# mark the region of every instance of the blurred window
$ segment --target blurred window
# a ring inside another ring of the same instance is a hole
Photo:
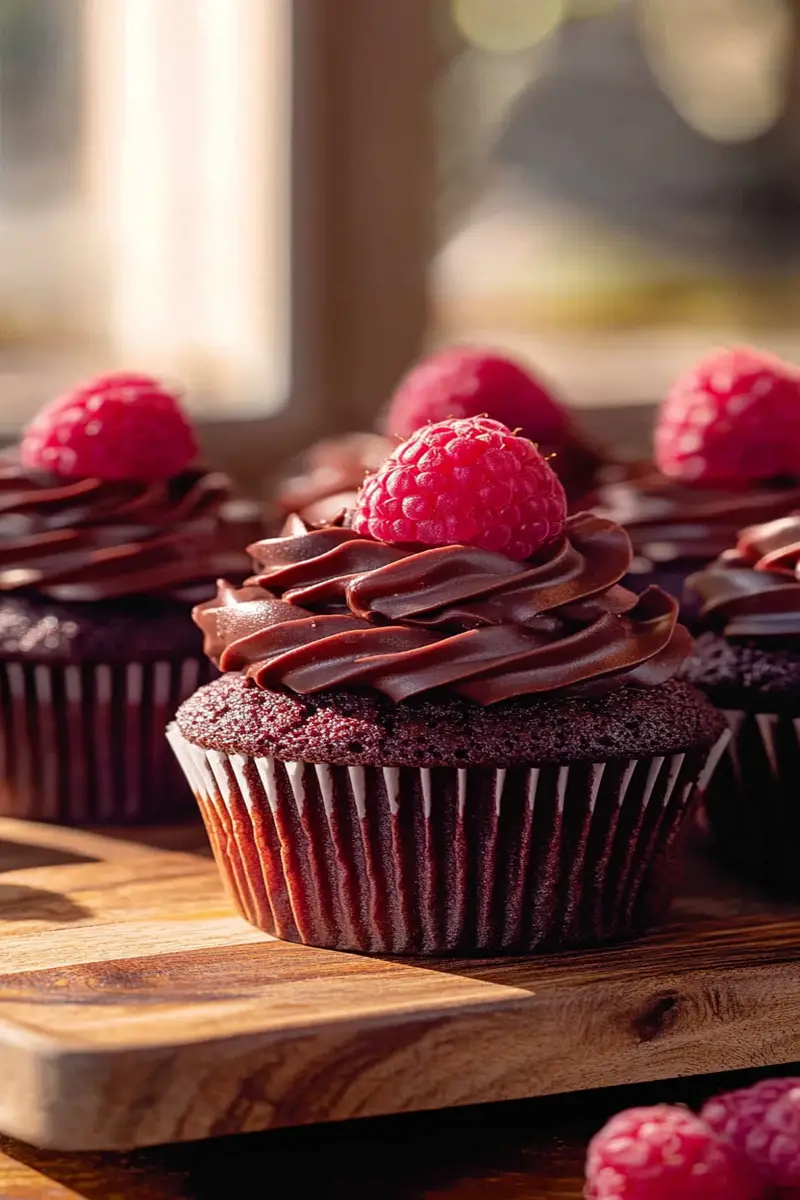
[[[551,375],[572,399],[587,406],[656,400],[674,377],[715,343],[751,340],[797,361],[800,356],[800,8],[799,0],[434,0],[432,25],[441,60],[436,87],[438,245],[430,273],[430,341],[479,340],[507,348]]]
[[[81,27],[84,14],[81,0],[3,0],[0,10],[0,198],[9,209],[30,205],[40,207],[61,202],[75,186],[78,173],[80,134],[81,80]]]
[[[17,425],[46,394],[87,372],[130,364],[180,378],[199,412],[268,413],[283,406],[289,387],[289,183],[291,174],[292,0],[40,0],[0,0],[0,421],[7,429]]]
[[[197,413],[211,420],[250,419],[278,430],[257,452],[273,458],[314,431],[369,425],[398,375],[425,342],[472,338],[505,346],[553,374],[579,403],[649,399],[711,341],[748,338],[800,358],[800,75],[799,0],[131,0],[0,0],[0,433],[12,431],[44,397],[82,375],[117,365],[161,372],[184,382]]]
[[[87,374],[119,366],[154,371],[182,381],[195,412],[210,423],[215,446],[253,479],[310,436],[310,431],[354,426],[368,419],[421,343],[426,321],[426,273],[432,250],[432,43],[429,0],[191,0],[0,0],[0,435],[9,438],[43,399]]]

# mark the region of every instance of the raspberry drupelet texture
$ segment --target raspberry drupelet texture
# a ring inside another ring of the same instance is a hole
[[[734,485],[756,480],[800,477],[800,372],[790,364],[747,347],[718,351],[679,379],[664,400],[656,426],[655,451],[657,464],[665,475],[688,483]]]
[[[566,497],[560,481],[531,441],[516,435],[499,421],[478,417],[443,421],[419,429],[397,448],[362,488],[352,524],[356,532],[385,542],[434,546],[461,544],[499,552],[523,562],[562,531],[566,515]]]
[[[631,1109],[614,1116],[590,1143],[587,1160],[587,1200],[741,1200],[758,1200],[762,1193],[729,1146],[701,1119],[684,1108],[662,1105]]]
[[[186,468],[197,455],[198,447],[192,428],[181,408],[177,395],[154,378],[139,373],[117,373],[97,378],[54,400],[42,408],[25,431],[20,448],[21,462],[25,467],[47,471],[66,478],[94,478],[106,481],[133,480],[143,482],[168,479]]]
[[[713,1098],[706,1103],[701,1114],[703,1120],[722,1138],[728,1142],[749,1168],[769,1186],[792,1190],[793,1195],[800,1194],[800,1079],[793,1077],[763,1081],[750,1088],[738,1090]]]
[[[455,346],[435,353],[414,366],[400,383],[390,402],[384,422],[385,432],[406,437],[429,422],[486,415],[522,432],[529,439],[552,446],[560,443],[568,430],[569,416],[547,388],[519,365],[504,356],[473,347]]]

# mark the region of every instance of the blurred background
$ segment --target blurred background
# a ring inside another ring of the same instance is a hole
[[[595,425],[627,410],[624,438],[674,375],[715,342],[750,340],[800,360],[800,0],[263,0],[0,0],[0,436],[11,437],[37,406],[57,389],[107,367],[129,366],[181,379],[215,456],[252,486],[318,433],[369,426],[399,374],[425,347],[474,339],[511,350],[549,373]]]

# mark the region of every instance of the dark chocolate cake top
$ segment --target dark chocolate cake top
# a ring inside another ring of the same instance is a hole
[[[470,767],[491,764],[510,766],[583,761],[593,763],[678,753],[713,745],[725,727],[725,718],[697,690],[676,679],[650,691],[630,686],[595,696],[523,696],[485,708],[453,694],[421,695],[397,705],[376,691],[328,691],[303,696],[249,686],[246,677],[232,672],[199,689],[177,712],[177,723],[182,735],[194,744],[225,753],[274,757],[282,760],[339,764]]]

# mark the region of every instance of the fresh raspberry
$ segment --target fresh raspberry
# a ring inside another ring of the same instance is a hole
[[[177,395],[156,380],[144,374],[118,373],[97,378],[55,399],[42,408],[25,431],[20,448],[20,457],[24,466],[48,471],[64,477],[92,477],[108,481],[133,480],[142,481],[163,480],[179,473],[195,458],[198,448],[194,433],[180,406]]]
[[[800,476],[800,372],[789,364],[745,346],[717,352],[678,380],[662,403],[655,434],[655,458],[663,474],[687,482],[733,485],[750,481]]]
[[[710,1127],[734,1149],[765,1182],[774,1187],[800,1189],[800,1078],[768,1079],[750,1088],[735,1091],[708,1100],[702,1111],[702,1117]]]
[[[761,1193],[728,1146],[699,1118],[686,1109],[665,1105],[630,1109],[615,1116],[590,1142],[587,1160],[587,1200],[739,1200],[755,1200]]]
[[[436,546],[463,544],[499,552],[522,562],[561,532],[567,512],[563,487],[532,442],[516,435],[498,421],[482,417],[444,421],[421,428],[389,456],[375,474],[367,479],[359,494],[353,527],[359,533],[386,542]]]
[[[567,434],[570,423],[568,415],[544,386],[513,361],[481,349],[466,347],[453,347],[434,354],[418,363],[403,379],[392,397],[384,422],[385,432],[406,437],[429,422],[485,415],[521,432],[525,437],[550,448],[560,445]]]

